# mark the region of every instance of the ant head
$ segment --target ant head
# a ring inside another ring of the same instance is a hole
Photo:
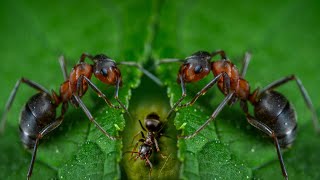
[[[195,82],[200,80],[209,74],[210,70],[210,60],[212,57],[210,54],[210,53],[203,51],[199,51],[188,57],[186,58],[184,64],[180,67],[179,74],[180,75],[181,75],[184,82]],[[180,79],[179,76],[177,80],[179,84],[180,83]]]
[[[145,159],[147,157],[151,156],[152,152],[152,147],[146,144],[142,144],[141,146],[140,144],[139,151],[139,156],[142,158],[140,159]]]
[[[151,113],[148,115],[147,116],[145,120],[145,125],[148,130],[152,132],[156,132],[160,130],[162,125],[162,123],[160,121],[160,117],[155,113]]]
[[[114,85],[118,83],[122,84],[120,71],[117,67],[115,61],[105,55],[101,54],[94,56],[92,60],[94,61],[94,65],[93,70],[95,77],[97,78],[104,83]]]

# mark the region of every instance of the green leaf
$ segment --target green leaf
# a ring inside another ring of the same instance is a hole
[[[308,91],[319,115],[320,102],[317,98],[318,89],[317,84],[320,80],[316,73],[320,64],[318,60],[320,56],[318,52],[320,37],[318,22],[320,9],[318,1],[269,1],[265,3],[250,1],[236,1],[232,0],[227,2],[199,1],[98,1],[26,1],[2,1],[0,6],[1,44],[0,50],[3,61],[0,67],[1,86],[0,107],[4,107],[10,93],[16,81],[23,76],[37,82],[47,88],[57,90],[63,81],[57,59],[62,54],[66,56],[69,71],[84,51],[92,54],[105,53],[117,61],[130,60],[143,62],[152,69],[154,61],[163,58],[184,58],[199,50],[212,51],[218,49],[224,49],[232,61],[240,68],[242,57],[245,51],[251,51],[253,56],[246,77],[252,88],[262,87],[275,80],[290,74],[296,74],[302,81]],[[85,103],[101,125],[113,135],[121,134],[123,141],[110,141],[88,120],[80,109],[70,107],[62,125],[42,140],[39,147],[32,179],[86,179],[148,178],[149,168],[141,159],[134,161],[126,151],[132,150],[131,142],[134,135],[141,130],[137,120],[142,119],[152,111],[158,112],[163,120],[173,103],[181,96],[180,86],[176,82],[179,64],[160,65],[157,69],[158,76],[167,84],[167,89],[159,88],[144,78],[140,81],[141,74],[136,69],[122,66],[123,86],[120,91],[120,98],[128,107],[134,118],[130,121],[123,112],[111,109],[90,90],[83,99]],[[151,178],[220,179],[269,179],[271,175],[276,179],[282,179],[281,171],[274,147],[270,139],[248,124],[238,104],[223,110],[215,121],[207,127],[197,136],[189,140],[175,140],[177,133],[189,134],[199,127],[209,116],[224,96],[215,87],[197,101],[194,106],[178,110],[174,119],[170,119],[168,123],[167,137],[160,137],[160,150],[168,159],[162,159],[157,152],[151,160],[154,165]],[[290,179],[319,179],[318,165],[320,148],[318,135],[314,134],[310,114],[294,82],[278,89],[295,105],[298,116],[299,133],[293,147],[283,152],[285,162]],[[5,133],[0,139],[0,179],[25,179],[32,154],[23,148],[19,140],[18,127],[18,118],[22,106],[36,92],[22,84],[10,112]],[[188,100],[200,90],[214,76],[210,75],[205,80],[187,85]],[[113,99],[114,88],[107,87],[98,81],[93,81],[106,93],[108,98]],[[184,130],[175,131],[185,123]],[[121,132],[116,132],[115,124],[120,127]],[[131,172],[125,171],[131,167]]]

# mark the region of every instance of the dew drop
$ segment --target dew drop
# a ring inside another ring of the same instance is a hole
[[[251,152],[254,153],[255,151],[254,147],[253,149],[252,147]]]

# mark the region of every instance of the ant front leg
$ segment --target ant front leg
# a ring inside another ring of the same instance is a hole
[[[23,83],[24,83],[30,87],[35,89],[38,91],[43,92],[49,94],[50,94],[50,92],[40,85],[30,80],[24,78],[20,78],[16,83],[13,89],[10,94],[9,98],[6,104],[5,109],[3,113],[1,118],[0,133],[3,133],[4,131],[7,118],[7,114],[9,111],[15,98],[17,92],[22,82]]]
[[[82,94],[82,85],[83,79],[87,82],[89,86],[93,89],[96,94],[100,97],[112,108],[116,109],[120,109],[120,107],[118,106],[113,105],[109,99],[104,95],[106,94],[103,94],[99,88],[94,84],[93,83],[90,79],[85,76],[83,76],[83,75],[79,77],[77,83],[77,91],[78,95]]]
[[[182,104],[178,106],[181,107],[192,106],[198,98],[206,93],[213,85],[217,83],[217,82],[222,76],[223,80],[224,86],[223,88],[225,93],[227,94],[229,93],[230,85],[230,79],[227,73],[223,72],[219,74],[212,80],[201,90],[197,93],[191,101],[185,104]]]
[[[307,92],[300,79],[294,75],[290,75],[292,76],[288,76],[273,82],[260,91],[258,96],[266,91],[274,89],[285,84],[290,81],[295,80],[306,104],[309,110],[311,111],[312,115],[313,125],[315,129],[316,133],[320,133],[319,121],[315,110],[311,100]]]
[[[228,94],[215,110],[212,114],[210,118],[202,125],[193,133],[189,135],[183,136],[178,136],[178,138],[188,139],[193,137],[197,135],[200,131],[206,127],[210,122],[214,120],[221,111],[227,104],[234,94],[234,92],[232,92]]]
[[[170,119],[169,118],[173,112],[186,96],[187,95],[186,92],[185,82],[184,82],[182,74],[179,73],[179,77],[180,83],[181,84],[182,94],[179,100],[173,105],[168,114],[166,119]]]
[[[61,110],[61,115],[54,121],[48,125],[43,129],[40,132],[37,137],[35,141],[35,145],[34,146],[31,160],[28,171],[27,178],[29,180],[32,174],[34,164],[37,152],[39,141],[41,139],[47,134],[51,132],[53,130],[57,128],[62,122],[64,118],[64,115],[68,108],[68,103],[63,103]]]
[[[278,139],[275,134],[273,130],[271,129],[266,125],[260,122],[250,115],[248,114],[245,116],[247,117],[247,121],[253,126],[266,134],[273,138],[275,147],[276,147],[278,158],[279,159],[282,172],[283,175],[285,179],[288,179],[288,175],[285,167],[279,144]]]
[[[132,118],[132,117],[128,110],[125,106],[120,100],[118,96],[120,84],[121,83],[121,79],[119,77],[116,82],[116,88],[114,97],[118,102],[122,108],[122,109],[126,110],[125,111],[128,115],[131,120]]]
[[[112,136],[105,131],[99,123],[95,121],[92,115],[85,105],[84,104],[80,98],[80,97],[74,94],[73,96],[75,100],[79,105],[82,109],[91,122],[94,123],[97,128],[106,136],[110,139],[113,140],[119,139],[120,138],[116,136]]]

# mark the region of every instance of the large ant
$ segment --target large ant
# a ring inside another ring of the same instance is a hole
[[[257,89],[250,93],[250,88],[249,84],[244,78],[251,56],[248,52],[245,55],[242,70],[239,72],[235,65],[228,59],[224,51],[220,50],[210,53],[203,51],[197,52],[184,60],[176,59],[168,59],[160,61],[160,63],[182,62],[178,75],[177,82],[181,84],[182,92],[182,96],[173,106],[168,115],[168,118],[177,107],[184,107],[193,105],[196,100],[202,95],[206,93],[216,82],[218,87],[225,96],[223,100],[214,111],[209,119],[193,133],[189,135],[178,137],[188,139],[194,137],[206,126],[217,117],[220,111],[224,108],[226,104],[232,105],[239,100],[241,108],[245,112],[247,120],[251,125],[273,138],[279,160],[284,178],[288,179],[288,175],[283,160],[280,147],[285,148],[291,146],[296,137],[297,127],[296,116],[295,111],[286,98],[281,93],[272,90],[290,81],[295,80],[307,106],[312,113],[315,130],[319,132],[318,119],[314,108],[308,94],[299,78],[294,75],[285,77],[273,82],[261,90]],[[191,101],[185,104],[180,104],[187,94],[186,93],[185,83],[190,83],[198,81],[202,79],[208,75],[212,71],[215,77],[197,93]],[[249,101],[254,107],[254,116],[249,114],[247,102]],[[221,60],[211,62],[210,60],[217,55],[221,55]]]
[[[155,113],[149,113],[145,119],[145,124],[146,130],[143,126],[140,120],[139,119],[139,123],[142,129],[134,138],[138,135],[141,134],[142,138],[137,141],[132,151],[128,151],[131,152],[131,156],[135,153],[138,155],[134,158],[136,159],[140,158],[141,160],[145,160],[146,162],[150,167],[150,176],[153,167],[151,162],[149,158],[150,158],[154,149],[153,146],[157,150],[155,151],[160,152],[159,144],[158,143],[157,139],[162,135],[160,132],[163,128],[164,127],[161,122],[159,116]],[[135,151],[140,141],[142,143],[139,147],[139,151]],[[144,135],[143,130],[144,131],[148,132],[146,136]],[[161,154],[162,158],[166,157]]]
[[[108,84],[116,86],[114,98],[115,98],[123,109],[128,112],[126,108],[118,98],[118,92],[122,82],[121,74],[114,60],[102,54],[94,56],[86,54],[82,54],[78,63],[74,67],[68,77],[63,56],[59,59],[60,65],[62,69],[65,82],[60,87],[60,96],[52,90],[52,94],[42,86],[32,81],[25,78],[18,80],[12,92],[6,105],[2,119],[0,132],[4,131],[7,113],[8,113],[21,83],[24,83],[40,92],[32,96],[27,102],[21,113],[19,127],[21,140],[25,147],[29,149],[33,148],[33,153],[27,176],[27,179],[30,179],[32,172],[34,163],[36,156],[39,141],[44,136],[59,126],[63,120],[68,107],[69,102],[76,107],[81,107],[91,122],[95,124],[98,129],[105,135],[112,140],[118,139],[118,137],[112,136],[105,131],[93,117],[81,99],[81,98],[86,92],[89,85],[99,97],[103,98],[105,101],[111,108],[120,109],[120,107],[112,104],[107,98],[91,81],[92,74],[94,74],[96,78],[105,84]],[[130,66],[135,66],[156,82],[156,83],[161,84],[159,80],[149,72],[145,70],[142,66],[134,62],[121,62],[117,64],[122,64]],[[61,103],[62,105],[60,116],[56,118],[56,110]],[[93,61],[93,65],[89,64],[85,62],[86,57]]]

